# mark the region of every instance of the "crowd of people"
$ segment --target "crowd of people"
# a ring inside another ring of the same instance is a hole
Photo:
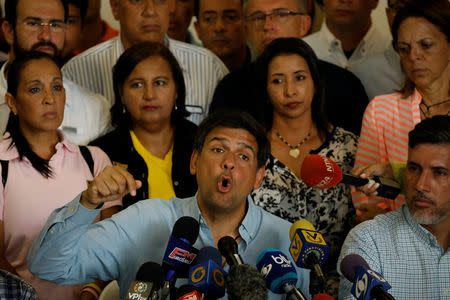
[[[397,299],[444,299],[450,296],[450,2],[446,0],[387,0],[386,13],[392,36],[379,30],[370,13],[380,4],[375,0],[110,0],[111,10],[120,27],[116,32],[100,17],[100,0],[6,0],[1,30],[9,49],[7,59],[0,64],[0,259],[1,285],[8,285],[17,298],[26,299],[98,299],[107,281],[118,280],[122,298],[140,266],[147,261],[161,262],[173,227],[178,218],[189,215],[201,224],[195,247],[216,246],[224,235],[234,238],[244,262],[255,266],[260,252],[271,247],[290,253],[290,224],[305,218],[321,233],[330,250],[323,267],[323,291],[338,299],[353,299],[352,284],[338,266],[348,255],[358,254],[391,284],[389,292]],[[334,160],[344,173],[370,180],[368,184],[357,187],[342,183],[326,189],[313,188],[302,180],[302,162],[313,153]],[[395,199],[379,198],[374,175],[398,181],[402,190]],[[309,270],[295,266],[299,277],[297,287],[309,298],[313,297]],[[312,22],[323,13],[323,24],[313,33]],[[268,299],[278,299],[282,296],[269,292]],[[198,42],[190,30],[196,30]]]

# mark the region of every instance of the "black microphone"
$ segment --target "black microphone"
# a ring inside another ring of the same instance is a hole
[[[162,267],[158,264],[154,262],[145,262],[139,269],[136,275],[136,279],[131,282],[129,288],[125,297],[125,300],[137,300],[135,299],[143,300],[152,299],[156,295],[162,284],[164,276]]]
[[[258,271],[255,267],[244,264],[232,265],[225,279],[225,285],[227,292],[229,300],[267,300],[268,294],[266,286],[266,282],[263,277]]]
[[[365,260],[359,254],[349,254],[342,259],[340,267],[342,273],[353,285],[351,291],[352,295],[358,300],[370,300],[374,298],[378,300],[395,300],[394,297],[387,292],[391,287],[385,279],[379,274],[371,269]]]
[[[175,299],[178,300],[202,300],[202,298],[199,292],[194,286],[187,284],[186,285],[182,285],[182,286],[178,288],[175,294]]]
[[[163,258],[163,268],[166,275],[164,284],[161,293],[161,297],[163,300],[167,298],[171,291],[171,286],[173,286],[177,277],[187,277],[188,275],[190,265],[197,255],[198,250],[192,247],[199,235],[199,224],[197,220],[188,216],[180,217],[175,223]]]
[[[230,267],[243,264],[243,261],[241,257],[238,253],[238,246],[236,242],[233,238],[229,236],[226,236],[221,238],[218,242],[218,248],[221,254],[225,257],[226,261]]]

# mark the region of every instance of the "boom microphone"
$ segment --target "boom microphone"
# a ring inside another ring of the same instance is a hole
[[[225,271],[220,266],[222,262],[222,256],[216,248],[209,246],[200,249],[197,258],[198,264],[191,266],[189,272],[189,284],[195,287],[198,291],[202,293],[202,299],[207,300],[220,298],[225,295],[225,281],[224,277]]]
[[[291,261],[278,249],[265,249],[260,255],[257,260],[257,269],[262,274],[266,281],[267,286],[273,293],[280,294],[285,294],[287,295],[286,299],[291,300],[306,300],[306,298],[301,291],[296,288],[296,284],[298,280],[296,270]]]
[[[226,288],[228,297],[229,300],[267,300],[268,294],[265,280],[255,267],[245,264],[239,264],[231,266],[227,275],[225,283]]]
[[[386,292],[391,287],[387,281],[379,274],[371,269],[365,260],[360,255],[354,254],[349,254],[342,259],[340,267],[342,273],[353,285],[351,291],[352,295],[358,300],[370,300],[374,298],[378,300],[395,300],[393,296]]]
[[[364,186],[372,180],[380,184],[380,185],[377,189],[378,196],[390,199],[395,199],[401,190],[399,184],[395,181],[385,178],[374,176],[373,179],[367,179],[347,174],[343,174],[341,169],[334,161],[327,157],[315,154],[306,156],[302,164],[301,171],[301,179],[307,186],[319,189],[325,189],[334,187],[339,183],[349,184],[356,186]]]
[[[164,276],[162,267],[158,264],[153,262],[145,262],[139,269],[136,275],[136,279],[131,282],[129,288],[125,297],[125,300],[137,299],[141,300],[154,299],[153,297],[156,295],[162,284]]]
[[[163,288],[161,294],[161,298],[164,299],[169,295],[171,287],[176,279],[176,277],[187,277],[190,265],[197,255],[198,250],[191,246],[194,244],[199,234],[199,224],[197,220],[191,217],[185,216],[180,218],[175,222],[163,259],[163,267],[166,273],[166,276]]]
[[[226,236],[221,238],[218,242],[218,248],[221,254],[225,257],[226,261],[230,267],[237,265],[243,264],[243,260],[242,259],[238,253],[238,246],[236,242],[233,238],[229,236]]]
[[[323,237],[314,227],[309,221],[303,219],[297,221],[291,226],[290,230],[291,244],[289,250],[292,257],[298,267],[310,269],[312,271],[310,274],[310,292],[314,297],[314,295],[326,292],[326,280],[321,267],[327,259],[329,250]]]

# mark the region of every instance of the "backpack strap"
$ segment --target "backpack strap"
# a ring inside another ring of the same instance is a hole
[[[88,166],[93,177],[95,177],[94,174],[94,161],[91,153],[87,146],[79,146],[80,151],[84,159],[88,165]]]
[[[0,162],[2,170],[2,181],[3,187],[5,187],[7,179],[8,174],[8,170],[9,162],[10,161],[0,160]]]

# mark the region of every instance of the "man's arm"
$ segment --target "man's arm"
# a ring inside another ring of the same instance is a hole
[[[131,174],[122,169],[115,167],[108,167],[97,176],[82,195],[80,200],[80,195],[66,205],[54,211],[50,216],[45,226],[34,242],[28,255],[28,264],[30,271],[38,277],[58,283],[71,284],[91,282],[98,278],[105,280],[119,278],[119,263],[127,263],[132,258],[129,254],[132,249],[133,242],[136,238],[133,233],[125,234],[119,223],[112,218],[95,224],[91,224],[99,212],[104,202],[113,201],[129,192],[134,195],[136,190],[142,183],[134,180]]]
[[[373,230],[373,223],[376,221],[370,220],[358,225],[352,229],[347,236],[341,251],[337,264],[337,269],[340,276],[339,299],[350,300],[356,299],[351,295],[351,290],[353,283],[351,282],[343,276],[340,265],[343,258],[350,254],[357,254],[364,258],[369,265],[371,269],[381,274],[380,260],[376,245],[376,242],[371,234]]]

